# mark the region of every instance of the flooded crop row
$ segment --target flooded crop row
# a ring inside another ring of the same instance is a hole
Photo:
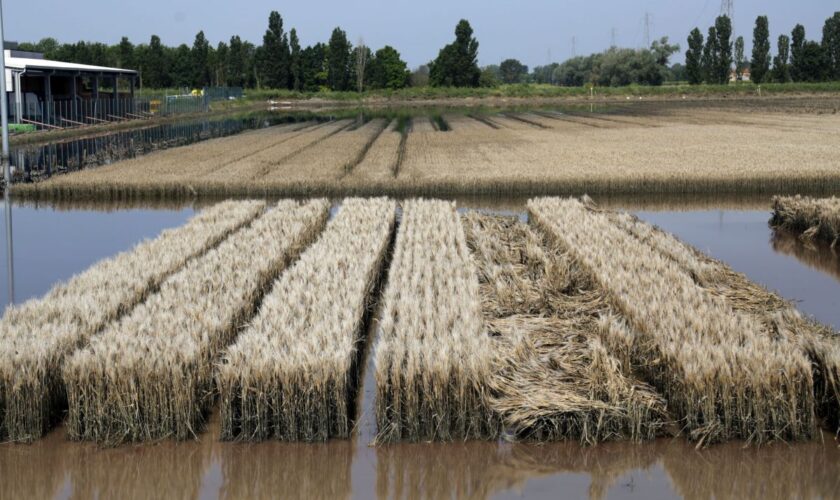
[[[183,497],[208,498],[267,497],[288,494],[318,498],[438,498],[442,496],[509,498],[525,494],[627,498],[684,496],[690,498],[757,496],[772,498],[830,496],[840,488],[840,450],[833,434],[820,432],[808,442],[755,447],[736,441],[698,450],[683,438],[661,438],[644,444],[604,443],[585,448],[575,442],[543,444],[480,442],[441,444],[393,444],[368,447],[377,432],[374,401],[376,383],[371,351],[363,371],[354,435],[351,440],[312,444],[269,442],[254,444],[220,442],[221,422],[216,409],[212,412],[208,426],[195,441],[158,443],[102,449],[96,445],[68,441],[66,427],[60,426],[34,445],[0,444],[0,476],[5,478],[0,496],[32,496],[62,498],[93,496],[153,497],[162,485]],[[769,202],[760,200],[698,200],[682,205],[673,201],[604,199],[603,205],[628,210],[669,232],[789,300],[802,312],[835,329],[840,328],[840,272],[837,255],[825,244],[803,242],[795,236],[769,228]],[[152,207],[93,204],[87,206],[18,204],[13,206],[16,302],[43,295],[56,283],[83,271],[96,261],[129,248],[143,239],[156,237],[162,229],[181,226],[203,203]],[[526,221],[524,200],[488,200],[459,201],[460,213],[479,208],[483,213],[516,215]]]

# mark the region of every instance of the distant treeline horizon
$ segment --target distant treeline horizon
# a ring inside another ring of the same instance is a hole
[[[718,17],[705,38],[698,27],[689,34],[685,63],[670,64],[670,57],[681,50],[666,37],[654,41],[649,48],[637,49],[611,47],[607,50],[530,69],[515,58],[482,67],[477,64],[479,44],[468,21],[462,19],[456,27],[454,41],[441,49],[435,59],[410,71],[397,49],[387,45],[373,52],[360,38],[354,47],[341,27],[336,27],[328,41],[301,47],[296,29],[285,32],[281,15],[272,10],[261,45],[256,45],[235,35],[213,47],[200,30],[192,45],[165,46],[157,35],[151,35],[149,42],[135,45],[126,36],[116,45],[95,42],[59,43],[55,38],[19,43],[19,49],[45,53],[45,58],[77,63],[132,69],[139,71],[142,88],[198,88],[214,86],[272,89],[307,92],[330,91],[356,91],[413,87],[494,87],[504,84],[533,83],[566,86],[595,85],[599,86],[652,85],[674,82],[722,84],[748,78],[754,82],[815,82],[840,80],[840,11],[825,20],[821,42],[807,40],[804,27],[797,23],[790,35],[778,36],[776,55],[771,58],[768,17],[760,15],[756,21],[751,58],[744,55],[744,39],[740,36],[733,41],[731,20],[725,16]]]

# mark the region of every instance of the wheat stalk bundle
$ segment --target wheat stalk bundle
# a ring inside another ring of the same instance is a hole
[[[377,441],[486,439],[498,436],[499,422],[487,404],[485,391],[492,368],[492,345],[483,324],[479,288],[475,267],[466,244],[463,228],[453,202],[421,200],[405,201],[384,299],[381,327],[375,355]]]
[[[222,349],[230,343],[243,323],[249,319],[268,284],[315,238],[325,225],[329,207],[327,200],[315,200],[301,204],[285,199],[246,228],[241,229],[200,258],[190,261],[185,268],[162,283],[158,292],[150,296],[127,316],[110,324],[85,347],[68,359],[63,370],[69,404],[68,433],[72,438],[98,441],[106,444],[173,437],[183,439],[196,436],[212,397],[213,365]]]
[[[804,439],[816,434],[814,383],[810,360],[786,336],[774,337],[754,317],[734,309],[726,300],[703,289],[675,262],[614,224],[608,215],[589,209],[580,200],[544,198],[529,201],[529,210],[535,223],[577,257],[604,289],[639,335],[628,347],[627,357],[635,359],[634,365],[646,370],[645,378],[667,397],[670,411],[698,445],[730,438],[741,438],[759,442],[775,439]]]
[[[550,242],[514,217],[501,217],[469,212],[464,218],[467,240],[479,270],[484,314],[498,351],[495,369],[490,380],[490,406],[499,413],[508,432],[521,439],[541,441],[571,439],[590,444],[609,439],[653,439],[665,421],[665,402],[652,388],[628,375],[629,369],[607,351],[600,338],[615,313],[606,301],[606,295],[560,247]]]
[[[251,325],[227,351],[218,370],[217,381],[221,399],[222,439],[315,441],[349,437],[352,427],[354,403],[358,387],[358,371],[366,319],[369,315],[375,289],[379,281],[395,222],[395,203],[387,198],[371,199],[346,199],[319,239],[301,255],[299,260],[276,280]]]
[[[810,359],[813,367],[816,397],[819,405],[818,411],[834,429],[840,428],[840,335],[829,328],[803,316],[790,302],[754,283],[722,262],[712,259],[673,236],[628,214],[613,214],[613,221],[618,226],[674,261],[700,286],[710,293],[722,298],[735,310],[750,315],[762,324],[764,330],[775,336],[782,336]]]
[[[199,213],[182,227],[164,231],[155,239],[143,242],[132,249],[100,262],[64,283],[58,284],[41,299],[34,299],[7,310],[0,324],[0,438],[28,441],[41,437],[59,417],[65,403],[65,392],[60,372],[64,359],[111,321],[130,311],[143,300],[168,276],[221,241],[234,231],[253,220],[266,207],[263,202],[230,202],[218,204]]]
[[[775,196],[773,200],[773,215],[769,224],[775,227],[791,230],[801,234],[803,238],[808,240],[821,239],[830,243],[832,248],[836,248],[840,239],[840,197],[822,198],[823,199],[801,196],[787,197]]]

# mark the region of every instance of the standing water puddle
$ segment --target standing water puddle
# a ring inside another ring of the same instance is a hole
[[[661,439],[648,444],[608,443],[584,449],[575,443],[529,444],[471,442],[369,446],[375,431],[373,410],[374,382],[370,362],[364,374],[357,434],[352,440],[315,444],[267,442],[256,444],[219,442],[218,416],[214,411],[205,432],[195,441],[120,446],[112,449],[68,441],[62,426],[32,445],[0,444],[0,498],[148,498],[162,495],[183,498],[431,498],[606,497],[611,498],[834,497],[840,489],[840,448],[834,436],[827,434],[812,442],[748,447],[738,441],[699,451],[683,439]],[[800,310],[835,328],[840,328],[840,258],[825,247],[808,247],[790,235],[774,234],[767,224],[770,212],[760,204],[721,204],[726,210],[715,210],[708,205],[665,207],[616,201],[604,205],[630,210],[796,303]],[[17,205],[13,207],[16,301],[43,295],[52,285],[167,228],[180,225],[194,213],[193,205],[146,207],[64,207]],[[462,201],[461,206],[490,209],[509,214],[524,214],[524,201],[514,200],[499,205]],[[7,302],[4,243],[1,300]]]

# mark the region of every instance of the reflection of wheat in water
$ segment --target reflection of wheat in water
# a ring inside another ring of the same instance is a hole
[[[840,240],[840,198],[835,197],[820,199],[799,196],[791,197],[778,197],[773,198],[773,215],[770,222],[772,226],[801,233],[805,240],[820,239],[829,243],[832,248],[838,247]]]
[[[776,252],[794,257],[802,263],[811,268],[830,275],[840,281],[840,249],[831,249],[826,242],[804,242],[795,234],[782,229],[774,229],[771,241],[773,248]]]

